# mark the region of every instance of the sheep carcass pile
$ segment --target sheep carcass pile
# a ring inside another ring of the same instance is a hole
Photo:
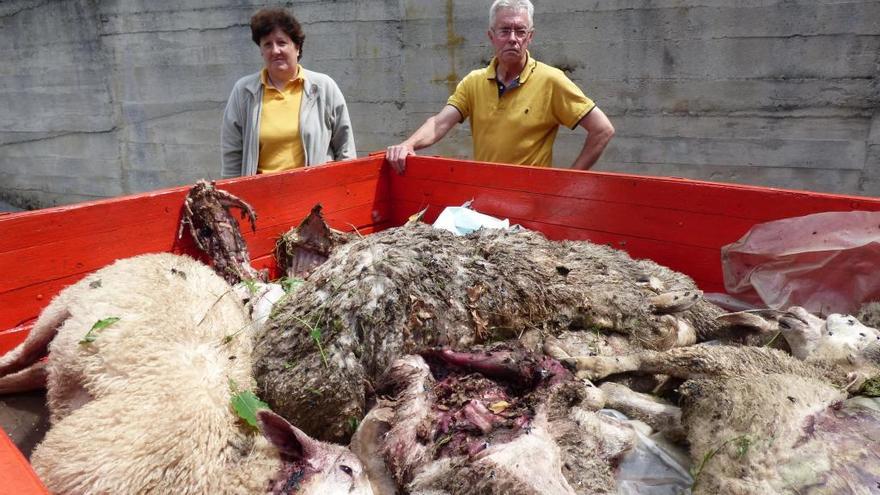
[[[231,406],[235,388],[250,389],[254,382],[251,372],[252,336],[249,318],[229,285],[206,266],[188,257],[157,253],[123,260],[97,271],[59,293],[40,316],[26,341],[1,359],[2,384],[16,383],[18,374],[33,374],[40,366],[31,364],[48,348],[49,356],[45,369],[52,426],[31,457],[33,467],[51,492],[70,494],[103,493],[253,493],[372,494],[360,462],[348,449],[316,441],[268,410],[257,413],[265,439],[242,422]]]
[[[552,242],[536,232],[484,230],[461,238],[419,223],[378,233],[338,246],[326,262],[315,269],[295,296],[278,304],[265,329],[257,333],[255,371],[262,396],[274,409],[310,433],[329,440],[350,436],[352,419],[362,418],[371,387],[395,359],[436,345],[465,350],[476,344],[519,338],[533,351],[539,351],[541,334],[556,335],[578,349],[604,354],[640,349],[663,349],[694,342],[698,335],[711,334],[718,326],[714,319],[722,311],[702,299],[691,279],[648,260],[633,260],[623,252],[586,242]]]
[[[463,493],[498,494],[585,494],[616,493],[612,467],[633,444],[635,432],[623,423],[594,411],[603,405],[597,398],[597,389],[586,387],[557,361],[501,344],[490,350],[463,352],[436,349],[398,359],[392,365],[379,391],[383,399],[370,411],[352,441],[352,447],[365,462],[376,493],[446,494]]]
[[[862,401],[847,401],[848,391],[858,391],[866,380],[880,376],[880,331],[863,325],[851,316],[831,315],[824,321],[797,307],[777,314],[763,326],[768,329],[778,328],[789,344],[793,355],[773,349],[744,346],[697,345],[660,352],[646,351],[620,356],[562,357],[576,367],[578,376],[597,380],[624,372],[660,373],[686,380],[679,389],[683,410],[675,415],[673,406],[658,407],[658,401],[609,382],[602,385],[608,405],[672,432],[675,438],[685,431],[696,471],[695,493],[774,494],[792,493],[835,494],[844,493],[861,494],[880,493],[880,411]],[[744,321],[744,313],[727,319]]]

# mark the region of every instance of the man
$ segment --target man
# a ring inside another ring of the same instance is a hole
[[[488,36],[494,48],[495,56],[488,67],[473,71],[461,81],[443,109],[429,119],[405,141],[388,148],[386,158],[399,173],[404,171],[406,157],[441,140],[456,125],[470,117],[475,160],[542,166],[552,166],[552,148],[560,124],[574,129],[579,125],[587,131],[586,142],[571,168],[585,171],[595,164],[614,134],[614,128],[605,114],[571,81],[559,70],[530,58],[528,47],[534,36],[532,3],[528,0],[495,0],[490,9],[490,26]]]

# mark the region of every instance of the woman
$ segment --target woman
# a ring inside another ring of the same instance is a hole
[[[252,40],[259,46],[265,66],[260,72],[244,77],[235,84],[225,109],[221,131],[222,163],[222,178],[275,172],[355,157],[356,153],[351,124],[344,97],[335,82],[327,75],[307,70],[298,64],[305,36],[298,21],[284,9],[261,9],[251,19]]]

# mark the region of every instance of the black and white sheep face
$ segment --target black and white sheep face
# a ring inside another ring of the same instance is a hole
[[[825,325],[826,333],[825,331],[827,345],[835,348],[848,349],[858,353],[870,346],[877,345],[880,340],[880,331],[874,328],[868,327],[851,315],[831,314],[826,320]]]
[[[801,360],[820,360],[855,366],[862,364],[865,360],[872,361],[871,355],[880,354],[880,331],[865,325],[852,315],[832,314],[824,319],[814,315],[799,306],[792,306],[785,311],[775,310],[764,310],[746,311],[724,315],[718,320],[730,325],[735,325],[766,333],[780,332],[788,344],[792,355]]]
[[[864,325],[853,316],[847,315],[831,314],[825,321],[825,332],[815,353],[821,357],[830,357],[838,361],[844,361],[856,366],[867,364],[880,365],[880,330]]]

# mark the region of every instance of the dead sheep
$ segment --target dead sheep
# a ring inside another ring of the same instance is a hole
[[[393,363],[379,391],[380,403],[366,416],[352,441],[352,449],[365,459],[375,493],[385,495],[401,493],[442,495],[447,494],[549,494],[560,495],[617,493],[613,467],[635,442],[635,432],[622,422],[595,412],[602,404],[595,401],[594,389],[575,379],[558,361],[526,352],[501,344],[491,349],[457,352],[437,349],[402,357]]]
[[[876,328],[880,328],[880,302],[872,301],[863,304],[855,316],[861,322],[870,327]]]
[[[7,383],[28,375],[33,383],[45,372],[52,426],[30,459],[35,470],[51,492],[71,494],[108,493],[245,493],[372,494],[369,483],[357,458],[345,447],[317,442],[267,409],[256,413],[263,436],[243,422],[230,405],[236,391],[253,389],[251,323],[230,286],[206,266],[190,258],[169,254],[149,254],[119,261],[93,273],[59,293],[39,317],[26,342],[0,359],[0,369]],[[45,367],[29,365],[48,348],[49,358]]]
[[[461,349],[498,340],[521,339],[535,342],[533,350],[539,350],[542,334],[554,335],[573,329],[626,349],[666,349],[709,337],[719,326],[715,319],[723,311],[703,299],[690,278],[648,260],[633,260],[625,252],[586,242],[554,242],[532,231],[483,230],[462,238],[420,223],[381,232],[337,246],[326,262],[314,269],[297,296],[278,304],[265,329],[257,333],[255,348],[255,372],[261,392],[273,409],[302,426],[303,430],[324,439],[344,439],[353,432],[349,425],[365,413],[365,399],[374,383],[395,359],[433,345]]]
[[[581,376],[597,379],[624,372],[659,373],[686,380],[679,388],[682,410],[676,414],[675,408],[621,387],[601,385],[607,405],[665,430],[674,438],[686,435],[695,469],[695,494],[875,493],[880,485],[880,445],[874,440],[880,432],[880,411],[859,405],[844,405],[847,387],[858,389],[856,376],[877,376],[876,363],[861,363],[857,371],[832,359],[802,361],[778,350],[745,346],[695,345],[661,352],[645,351],[623,356],[583,356],[569,359]]]
[[[754,328],[766,334],[780,333],[783,337],[792,355],[803,361],[835,366],[853,373],[853,379],[866,379],[872,368],[880,366],[880,330],[865,325],[852,315],[831,314],[826,318],[815,316],[801,307],[793,306],[784,311],[770,310],[747,311],[722,315],[719,320],[739,328]]]

